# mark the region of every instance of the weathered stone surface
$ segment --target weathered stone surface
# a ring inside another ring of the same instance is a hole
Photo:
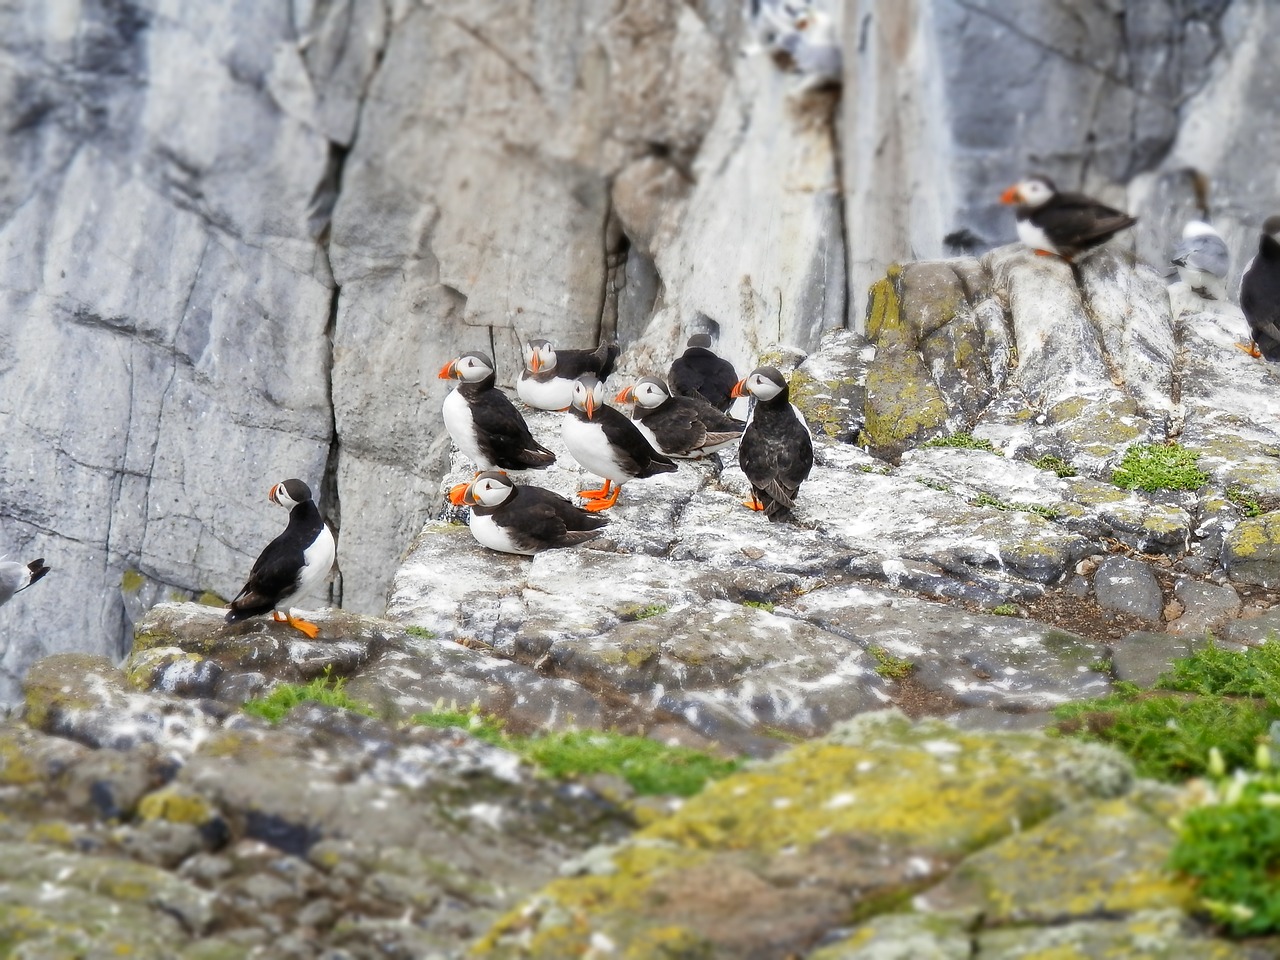
[[[1250,947],[1208,938],[1186,929],[1185,915],[1177,911],[1157,911],[1135,913],[1130,919],[1119,921],[1083,921],[1045,928],[1017,930],[994,930],[983,933],[979,939],[981,955],[1007,960],[1046,954],[1066,960],[1086,960],[1107,955],[1159,960],[1250,960],[1258,956]]]
[[[1275,639],[1280,640],[1280,610],[1273,609],[1262,615],[1233,621],[1224,629],[1225,639],[1232,643],[1250,646],[1256,646],[1268,640]]]
[[[1143,631],[1128,634],[1113,644],[1111,650],[1112,670],[1117,680],[1129,682],[1142,687],[1150,687],[1169,669],[1174,659],[1191,655],[1199,638],[1184,634],[1171,634]]]
[[[1223,545],[1223,565],[1235,581],[1276,589],[1280,587],[1280,510],[1254,518],[1242,520],[1227,536]]]
[[[1094,574],[1094,593],[1100,607],[1108,611],[1134,616],[1153,622],[1159,622],[1165,604],[1160,585],[1151,567],[1144,563],[1121,556],[1110,556],[1101,562]]]
[[[1210,632],[1217,632],[1221,626],[1239,615],[1242,605],[1239,595],[1232,586],[1205,583],[1184,577],[1175,582],[1174,594],[1183,605],[1184,611],[1180,617],[1169,624],[1167,632],[1177,635],[1199,638]]]

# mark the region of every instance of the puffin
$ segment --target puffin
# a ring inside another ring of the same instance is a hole
[[[587,502],[585,509],[594,513],[616,505],[623,484],[633,479],[642,479],[678,470],[675,462],[655,449],[635,425],[623,413],[604,404],[604,386],[593,374],[585,373],[576,380],[571,405],[562,423],[562,436],[568,451],[584,469],[605,479],[600,490],[579,491]]]
[[[288,623],[312,640],[318,635],[319,627],[315,624],[292,616],[287,609],[294,601],[314,593],[327,579],[336,557],[336,547],[332,532],[322,518],[307,484],[299,479],[288,479],[275,484],[270,489],[269,500],[290,510],[287,528],[266,546],[252,567],[249,577],[239,594],[231,601],[225,622],[232,623],[271,612],[274,621]]]
[[[673,396],[660,378],[644,377],[620,391],[614,400],[619,403],[634,402],[633,421],[654,448],[672,459],[703,459],[739,439],[746,424],[728,416],[698,396]]]
[[[1264,222],[1257,252],[1246,267],[1242,276],[1240,291],[1240,305],[1252,332],[1253,344],[1243,348],[1253,356],[1272,361],[1280,361],[1280,215],[1273,215]]]
[[[443,418],[449,434],[461,452],[475,463],[480,471],[500,469],[543,469],[555,462],[555,454],[535,441],[523,417],[508,397],[497,388],[494,363],[487,354],[472,351],[445,364],[439,374],[440,379],[459,379],[460,385],[448,394],[443,405]]]
[[[1184,226],[1181,238],[1170,261],[1177,269],[1179,277],[1196,295],[1205,300],[1227,300],[1225,281],[1229,264],[1229,251],[1223,239],[1216,229],[1203,220],[1192,220]]]
[[[1070,262],[1075,257],[1105,242],[1118,232],[1135,224],[1138,219],[1086,196],[1074,193],[1061,193],[1049,178],[1037,174],[1011,186],[1001,195],[1000,203],[1016,205],[1017,232],[1020,240],[1039,255],[1056,255]]]
[[[673,395],[687,397],[699,396],[715,408],[727,413],[733,402],[731,391],[739,378],[732,364],[711,351],[711,337],[706,334],[696,334],[689,338],[685,352],[673,361],[668,372],[668,384]]]
[[[591,373],[603,382],[612,373],[619,351],[618,344],[602,341],[594,351],[568,349],[556,350],[550,342],[544,339],[530,339],[524,349],[525,367],[516,385],[517,394],[523,402],[536,409],[562,411],[568,409],[572,402],[575,379],[584,373]]]
[[[516,486],[504,472],[484,471],[467,484],[462,484],[461,503],[471,507],[469,525],[473,537],[482,545],[496,551],[529,556],[545,550],[579,545],[600,536],[609,519],[583,509],[555,492],[532,485]]]
[[[751,509],[764,512],[770,522],[794,521],[793,508],[800,485],[808,477],[814,461],[812,438],[802,413],[790,403],[788,383],[779,370],[771,366],[761,366],[735,384],[733,395],[737,397],[750,395],[756,399],[739,446],[739,463],[752,488],[752,499],[744,504]]]
[[[14,561],[0,560],[0,606],[4,605],[18,593],[42,579],[51,569],[45,563],[42,557],[25,564]]]

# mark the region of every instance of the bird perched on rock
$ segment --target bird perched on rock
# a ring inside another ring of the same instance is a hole
[[[446,428],[459,450],[476,464],[479,470],[510,469],[543,469],[555,462],[555,454],[535,441],[523,417],[508,397],[497,387],[493,361],[486,354],[475,352],[465,354],[445,364],[438,376],[442,379],[457,379],[460,385],[447,396],[443,405],[443,416]]]
[[[634,402],[633,422],[654,448],[669,457],[677,459],[703,459],[739,439],[745,426],[743,422],[731,418],[698,396],[672,396],[663,382],[657,378],[645,377],[619,392],[615,399],[620,403]]]
[[[226,622],[233,623],[271,611],[274,621],[287,623],[314,640],[320,630],[314,623],[293,617],[288,608],[294,601],[314,593],[328,577],[336,556],[336,548],[333,536],[314,502],[309,486],[299,479],[288,479],[272,486],[269,495],[271,501],[289,509],[289,519],[285,530],[267,545],[254,564],[242,591],[230,602]]]
[[[503,473],[486,470],[468,484],[460,484],[451,490],[451,500],[471,507],[469,525],[473,537],[482,545],[496,551],[524,555],[532,555],[543,550],[574,546],[596,538],[609,522],[607,518],[583,509],[557,493],[535,486],[517,486]]]
[[[1181,280],[1198,296],[1206,300],[1226,300],[1225,279],[1229,264],[1229,251],[1222,237],[1208,222],[1193,219],[1184,226],[1181,240],[1178,244],[1171,259]]]
[[[752,488],[752,500],[745,504],[753,510],[762,510],[770,522],[792,521],[796,497],[800,486],[810,473],[814,460],[811,434],[800,411],[790,403],[788,383],[779,370],[771,366],[761,366],[734,386],[734,397],[752,395],[756,401],[743,434],[739,450],[739,463]]]
[[[567,450],[584,469],[605,479],[600,490],[581,491],[580,496],[589,501],[584,508],[593,512],[611,508],[617,501],[623,484],[631,480],[648,478],[663,473],[676,471],[677,466],[671,459],[656,450],[634,424],[623,413],[604,404],[604,386],[593,374],[580,375],[576,382],[571,406],[563,421],[562,434]]]
[[[731,394],[734,385],[739,379],[731,363],[711,351],[711,337],[706,334],[697,334],[689,338],[685,352],[671,363],[668,375],[670,394],[687,397],[698,396],[714,407],[724,412],[728,411],[733,402]]]
[[[1009,187],[1001,196],[1001,203],[1016,205],[1017,232],[1020,240],[1039,255],[1056,255],[1070,261],[1075,257],[1105,242],[1118,232],[1136,223],[1138,219],[1086,196],[1075,193],[1060,193],[1049,177],[1033,176]]]
[[[1244,270],[1240,290],[1240,305],[1252,332],[1253,346],[1248,350],[1253,356],[1264,358],[1269,361],[1280,361],[1280,214],[1270,217],[1264,222],[1257,252]]]
[[[524,349],[525,367],[516,385],[517,393],[521,400],[533,408],[545,410],[565,410],[571,406],[575,380],[583,373],[591,373],[603,382],[612,372],[620,350],[616,343],[603,342],[593,351],[567,349],[557,350],[546,339],[530,339]]]
[[[4,605],[18,593],[40,580],[49,572],[50,568],[45,565],[43,557],[26,564],[14,561],[0,560],[0,606]]]

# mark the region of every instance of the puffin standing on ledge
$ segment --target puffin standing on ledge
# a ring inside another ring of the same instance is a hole
[[[1017,232],[1020,240],[1038,255],[1056,255],[1070,262],[1075,257],[1105,242],[1118,232],[1135,224],[1138,219],[1086,196],[1075,193],[1060,193],[1049,177],[1033,176],[1009,187],[1000,198],[1001,204],[1016,205]]]
[[[692,397],[697,396],[719,410],[727,413],[733,402],[731,394],[734,385],[739,379],[732,364],[711,351],[711,337],[706,334],[697,334],[688,338],[686,351],[671,364],[668,375],[669,392],[674,396]]]
[[[26,564],[14,561],[0,560],[0,606],[4,605],[15,595],[41,579],[49,572],[50,568],[45,565],[43,557]]]
[[[485,471],[468,484],[461,484],[460,502],[471,507],[469,528],[477,542],[495,551],[530,556],[543,550],[575,546],[601,536],[601,529],[609,523],[608,518],[582,509],[561,495],[537,486],[516,486],[503,472]]]
[[[615,399],[618,403],[634,402],[633,422],[654,448],[669,457],[677,459],[703,459],[739,439],[746,423],[731,418],[698,396],[672,396],[664,383],[656,378],[645,377],[618,393]]]
[[[752,500],[744,504],[751,509],[764,512],[769,522],[788,522],[794,520],[793,510],[800,485],[808,476],[814,461],[812,437],[802,415],[789,401],[789,387],[781,372],[771,366],[761,366],[734,386],[734,398],[749,394],[756,399],[739,447],[739,463],[752,488]]]
[[[524,403],[537,409],[563,411],[571,406],[576,378],[585,373],[591,373],[603,382],[612,372],[620,350],[616,343],[602,342],[594,351],[567,349],[557,351],[546,339],[530,339],[524,349],[525,367],[516,385],[517,394]]]
[[[1273,215],[1264,222],[1257,253],[1245,268],[1240,286],[1240,305],[1252,332],[1253,344],[1243,348],[1253,356],[1280,362],[1280,215]]]
[[[288,608],[291,603],[315,592],[328,577],[336,556],[336,547],[332,533],[321,517],[308,485],[298,479],[288,479],[272,486],[269,497],[272,502],[290,509],[289,521],[284,532],[270,542],[257,559],[242,590],[229,604],[230,610],[225,619],[228,624],[270,612],[274,621],[287,623],[313,640],[320,629],[313,623],[293,617]]]
[[[474,352],[465,354],[445,364],[439,374],[440,379],[455,379],[462,382],[445,399],[442,412],[447,431],[460,451],[475,463],[480,471],[499,469],[543,469],[555,462],[555,454],[535,441],[524,419],[509,398],[496,387],[496,376],[493,362],[486,354]]]
[[[562,436],[568,451],[584,469],[605,479],[600,490],[579,491],[587,502],[584,509],[594,512],[607,509],[615,505],[625,482],[677,470],[677,465],[653,447],[633,423],[623,413],[604,404],[604,386],[593,374],[582,374],[575,383],[571,406],[562,424]]]

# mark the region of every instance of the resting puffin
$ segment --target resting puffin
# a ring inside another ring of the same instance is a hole
[[[1056,255],[1068,261],[1110,239],[1114,234],[1135,224],[1138,219],[1086,196],[1074,193],[1060,193],[1049,177],[1033,176],[1009,187],[1000,198],[1001,203],[1016,205],[1017,232],[1020,240],[1039,255]]]
[[[734,386],[734,398],[751,394],[757,400],[748,419],[739,450],[739,463],[752,488],[752,500],[744,504],[754,510],[763,510],[770,522],[794,521],[792,510],[801,483],[807,478],[814,461],[812,438],[802,415],[790,402],[787,381],[774,366],[761,366]]]
[[[287,623],[314,640],[320,629],[313,623],[293,617],[287,610],[291,603],[316,591],[328,576],[337,554],[333,534],[321,517],[308,485],[298,479],[289,479],[273,485],[268,496],[271,501],[291,510],[285,531],[268,544],[255,562],[245,586],[230,604],[226,622],[230,624],[272,611],[274,621]]]
[[[593,375],[588,373],[580,376],[575,383],[572,404],[563,421],[562,436],[568,451],[583,468],[606,480],[599,490],[580,491],[580,496],[589,501],[584,509],[594,512],[610,508],[617,502],[622,485],[629,480],[646,478],[677,470],[677,464],[654,448],[638,429],[624,414],[604,404],[604,385]]]
[[[524,349],[525,367],[516,385],[518,397],[528,405],[537,409],[562,411],[568,409],[572,402],[575,381],[582,373],[591,373],[604,382],[612,372],[620,350],[616,343],[603,342],[593,351],[566,349],[557,351],[546,339],[530,339]]]
[[[0,606],[4,605],[15,595],[41,579],[49,572],[50,568],[44,564],[43,557],[26,564],[14,561],[0,560]]]
[[[448,394],[443,405],[443,418],[449,434],[461,452],[475,463],[479,470],[510,469],[543,469],[555,462],[555,454],[535,441],[524,419],[509,398],[497,388],[493,361],[486,354],[474,352],[465,354],[445,364],[438,376],[442,379],[458,379],[460,385]]]
[[[1253,343],[1248,350],[1253,356],[1264,358],[1269,361],[1280,361],[1280,215],[1273,215],[1264,222],[1257,253],[1245,268],[1240,286],[1240,305],[1252,331]]]
[[[738,378],[732,364],[711,351],[711,337],[706,334],[697,334],[689,338],[685,352],[671,364],[668,375],[669,392],[674,395],[688,397],[699,396],[714,407],[727,413],[733,402],[731,392]]]
[[[561,495],[537,486],[517,486],[503,473],[486,470],[465,486],[461,501],[471,507],[469,525],[472,535],[482,545],[496,551],[530,556],[543,550],[574,546],[597,538],[609,519],[584,510]]]
[[[1198,296],[1206,300],[1226,300],[1227,296],[1224,282],[1229,267],[1229,251],[1222,237],[1208,222],[1193,219],[1184,226],[1181,240],[1175,249],[1171,262],[1177,269],[1180,279]]]
[[[730,418],[698,396],[672,396],[663,382],[657,378],[645,377],[619,392],[615,399],[620,403],[634,402],[633,422],[654,448],[669,457],[677,459],[703,459],[740,438],[746,423]]]

